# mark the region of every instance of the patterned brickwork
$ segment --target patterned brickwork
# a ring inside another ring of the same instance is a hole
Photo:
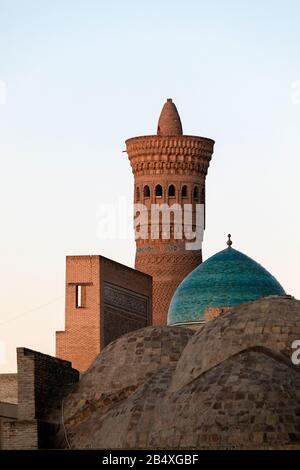
[[[152,280],[150,276],[113,261],[101,256],[68,256],[66,263],[66,296],[65,319],[65,331],[56,333],[56,356],[72,362],[73,367],[83,372],[87,369],[101,350],[109,343],[127,332],[150,325],[152,321]],[[82,286],[82,302],[81,307],[76,306],[76,286]]]
[[[163,239],[164,230],[161,219],[157,228],[159,235],[158,239],[151,238],[151,232],[153,225],[150,215],[150,209],[153,204],[167,204],[171,206],[177,203],[183,210],[186,203],[192,205],[193,220],[191,228],[195,231],[196,217],[196,204],[205,204],[205,179],[213,151],[214,141],[206,138],[182,135],[182,128],[179,115],[175,106],[169,98],[163,109],[159,120],[158,135],[136,137],[126,140],[127,152],[135,179],[134,186],[134,203],[141,203],[148,208],[148,239],[139,238],[140,227],[136,227],[136,268],[151,275],[153,279],[153,325],[166,325],[169,305],[173,294],[179,284],[202,260],[201,250],[193,251],[186,250],[184,235],[182,239],[176,239],[174,232],[174,217],[170,219],[170,235],[167,240]],[[156,192],[159,185],[161,189],[161,193]]]
[[[137,254],[136,259],[136,268],[149,274],[153,277],[153,312],[155,312],[154,325],[162,325],[166,324],[166,314],[173,295],[180,282],[197,266],[202,262],[202,255],[201,251],[177,252],[171,254],[162,252],[164,248],[167,249],[165,244],[158,249],[156,254]]]
[[[149,324],[149,301],[148,297],[136,294],[132,292],[104,282],[104,290],[103,288],[104,301],[102,319],[102,324],[113,325],[109,328],[105,328],[102,337],[102,345],[104,347],[116,339],[129,331],[133,331],[137,329],[142,328]],[[117,328],[113,326],[117,324]]]

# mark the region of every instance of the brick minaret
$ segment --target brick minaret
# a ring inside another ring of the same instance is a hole
[[[158,123],[157,135],[144,136],[131,138],[126,141],[127,151],[134,176],[134,202],[143,204],[149,209],[152,204],[180,204],[183,208],[185,204],[192,204],[194,210],[197,203],[205,204],[205,179],[213,151],[214,141],[203,137],[183,135],[180,117],[172,99],[168,99],[164,105]],[[174,291],[186,275],[202,262],[202,253],[200,249],[191,251],[186,249],[184,239],[175,239],[171,216],[170,239],[162,239],[162,227],[160,221],[159,232],[159,239],[136,239],[136,253],[135,268],[153,276],[153,324],[166,324],[168,308]],[[151,234],[151,221],[149,216],[149,230]]]

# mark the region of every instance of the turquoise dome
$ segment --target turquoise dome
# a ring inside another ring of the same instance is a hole
[[[204,321],[204,312],[207,307],[215,307],[236,306],[246,302],[257,300],[258,298],[271,295],[276,295],[280,296],[285,295],[285,291],[276,279],[265,269],[251,258],[229,246],[229,247],[211,257],[197,267],[182,281],[175,292],[170,305],[168,315],[168,324],[170,324]]]

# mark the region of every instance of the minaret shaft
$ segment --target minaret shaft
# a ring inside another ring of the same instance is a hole
[[[167,315],[170,302],[177,287],[187,274],[202,262],[202,249],[192,250],[186,250],[186,242],[184,238],[176,239],[174,219],[171,212],[170,221],[170,235],[169,239],[164,239],[164,226],[161,219],[155,228],[150,208],[154,204],[180,205],[183,211],[186,204],[191,205],[194,219],[192,224],[196,224],[195,216],[196,204],[205,204],[205,179],[213,151],[214,141],[206,138],[182,135],[182,129],[179,115],[174,104],[169,100],[164,106],[160,117],[158,129],[159,135],[146,136],[131,138],[126,141],[127,151],[134,176],[134,204],[143,204],[148,210],[148,235],[146,239],[136,238],[136,254],[135,265],[136,269],[151,275],[153,279],[153,323],[157,325],[163,325],[167,323]],[[150,237],[157,227],[159,238]],[[174,135],[165,135],[172,131]]]

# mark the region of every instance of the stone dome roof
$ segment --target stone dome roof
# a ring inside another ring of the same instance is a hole
[[[153,420],[155,424],[149,430],[148,442],[151,448],[230,449],[261,449],[300,448],[300,434],[299,430],[300,418],[300,375],[289,359],[266,348],[252,348],[240,352],[202,374],[174,393],[160,394],[164,402],[156,409],[161,418],[156,415]]]
[[[137,387],[150,377],[159,369],[166,366],[175,367],[189,338],[195,333],[188,329],[164,326],[166,327],[148,327],[134,331],[124,335],[108,345],[97,357],[91,366],[82,376],[80,381],[65,402],[64,407],[66,426],[77,423],[97,409],[101,409],[101,412],[112,404],[129,396],[135,391]]]
[[[291,364],[278,355],[273,355],[272,351],[254,348],[240,353],[202,375],[175,393],[167,392],[172,370],[160,369],[131,396],[124,402],[120,402],[103,417],[98,409],[90,419],[71,431],[70,435],[74,446],[79,448],[126,449],[202,449],[288,448],[300,443],[299,423],[300,403],[300,375]]]
[[[75,400],[77,409],[77,420],[65,416],[66,431],[71,448],[128,449],[300,449],[300,366],[293,365],[290,357],[292,340],[299,338],[300,302],[293,299],[277,297],[255,301],[224,314],[207,323],[201,332],[194,334],[180,328],[164,327],[147,328],[121,337],[101,352],[91,369],[83,376],[76,392],[84,395],[71,393],[65,400],[66,409],[71,410]],[[108,393],[119,373],[118,393],[114,394],[114,387],[107,401],[98,399],[105,389]],[[92,387],[91,401],[87,400],[88,387]],[[172,343],[171,349],[166,345],[170,339]],[[138,380],[133,377],[136,368]],[[152,355],[150,349],[157,350]],[[111,375],[106,375],[111,367]]]
[[[182,126],[180,117],[176,107],[171,98],[169,98],[163,107],[159,118],[157,132],[158,135],[166,136],[181,135],[183,134]]]
[[[249,257],[229,246],[229,247],[221,251],[208,259],[192,271],[181,283],[175,292],[170,305],[168,315],[168,324],[184,323],[194,321],[204,321],[204,312],[207,307],[228,307],[240,305],[270,295],[285,295],[285,291],[279,283],[266,269]]]
[[[300,301],[287,297],[265,298],[239,306],[233,310],[222,314],[214,320],[206,323],[201,330],[198,330],[188,343],[178,362],[173,379],[172,390],[180,388],[223,361],[247,348],[252,348],[258,346],[265,347],[282,354],[290,359],[292,352],[292,342],[300,338]]]

